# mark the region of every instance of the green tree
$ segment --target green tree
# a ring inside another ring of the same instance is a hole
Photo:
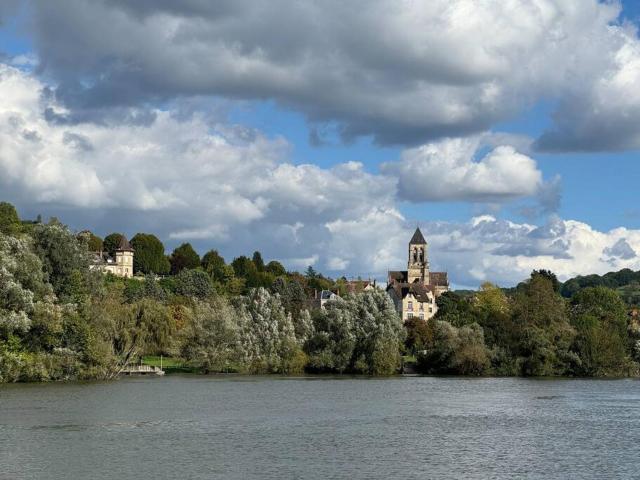
[[[227,273],[225,270],[226,263],[223,257],[219,254],[217,250],[210,250],[202,257],[201,266],[211,277],[216,282],[225,283]]]
[[[253,254],[252,260],[258,272],[263,272],[265,269],[265,265],[261,254],[259,251],[255,251]]]
[[[240,349],[240,332],[237,320],[237,313],[224,297],[214,296],[209,298],[206,302],[196,301],[190,320],[184,330],[181,355],[191,363],[201,368],[206,372],[222,372],[242,370],[243,353]]]
[[[283,276],[287,273],[284,267],[280,262],[273,260],[266,265],[265,270],[270,273],[271,273],[276,276]]]
[[[169,273],[171,267],[170,263],[165,254],[165,249],[163,244],[154,234],[138,233],[131,239],[131,244],[134,251],[134,271],[146,274],[154,273],[159,275],[163,275]]]
[[[630,341],[627,331],[627,308],[618,294],[614,291],[605,287],[590,287],[581,290],[575,294],[571,301],[571,323],[578,332],[574,344],[581,361],[577,374],[593,376],[619,375],[628,371],[631,363],[630,354]]]
[[[103,251],[103,241],[100,237],[96,235],[91,232],[88,232],[88,238],[87,242],[88,250],[91,252],[99,252]]]
[[[56,294],[64,298],[75,298],[95,292],[101,283],[101,275],[97,272],[90,272],[89,267],[91,262],[89,253],[84,243],[71,233],[67,226],[54,222],[52,223],[35,225],[32,231],[36,251],[42,262],[44,271]]]
[[[176,275],[184,269],[194,269],[200,266],[200,258],[193,248],[190,243],[183,243],[173,251],[170,258],[171,270],[172,275]]]
[[[305,277],[306,275],[307,279],[313,279],[317,277],[317,273],[313,267],[312,265],[309,265],[306,270],[305,273]]]
[[[437,307],[436,319],[447,322],[457,327],[459,327],[477,322],[477,316],[469,299],[463,297],[451,291],[442,294],[436,299]]]
[[[427,336],[428,340],[425,351],[419,353],[417,365],[419,372],[428,373],[475,375],[480,375],[486,372],[490,365],[490,353],[484,342],[482,327],[477,324],[467,325],[457,328],[446,322],[434,320],[428,323],[428,329],[432,331]]]
[[[187,269],[183,269],[175,278],[175,292],[179,295],[203,299],[209,296],[213,293],[213,287],[211,279],[207,273],[201,270]]]
[[[114,257],[123,236],[121,233],[111,233],[104,238],[103,243],[103,249],[107,252],[109,256]]]
[[[566,303],[555,291],[552,281],[546,276],[534,272],[531,277],[516,294],[513,309],[517,354],[520,358],[523,375],[561,375],[570,373],[579,359],[569,350],[575,336],[575,331],[568,322]]]
[[[13,234],[17,233],[20,229],[20,219],[17,212],[16,208],[11,204],[7,202],[0,202],[0,232],[7,234]]]

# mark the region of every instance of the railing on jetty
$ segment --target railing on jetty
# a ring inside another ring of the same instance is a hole
[[[163,369],[159,367],[155,366],[145,365],[130,365],[123,369],[120,373],[120,375],[164,375],[165,373]]]

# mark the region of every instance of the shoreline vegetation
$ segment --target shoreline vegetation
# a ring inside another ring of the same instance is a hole
[[[503,289],[486,282],[478,291],[448,292],[438,298],[438,314],[427,323],[416,318],[402,323],[389,296],[380,289],[347,292],[347,279],[330,279],[309,267],[304,274],[287,271],[278,261],[264,262],[260,253],[237,257],[229,264],[213,249],[201,258],[187,242],[167,256],[160,240],[152,234],[142,232],[133,237],[135,279],[119,278],[92,268],[92,251],[110,251],[118,246],[121,234],[114,233],[102,239],[87,231],[76,234],[56,219],[23,221],[11,204],[0,202],[0,383],[114,378],[129,364],[158,362],[160,355],[167,370],[193,373],[292,374],[306,373],[396,375],[406,363],[417,373],[437,375],[570,377],[637,377],[640,370],[640,320],[637,313],[640,273],[628,270],[601,276],[578,277],[561,284],[552,272],[539,270],[513,289]],[[309,302],[315,290],[337,290],[342,296],[317,309]]]

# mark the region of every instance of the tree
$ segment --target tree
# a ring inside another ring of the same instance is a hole
[[[313,369],[335,371],[350,371],[375,375],[388,375],[398,371],[401,363],[400,351],[405,337],[405,330],[390,298],[385,292],[376,290],[356,294],[327,304],[324,310],[317,310],[312,317],[314,324],[314,333],[305,346],[310,358],[310,365]]]
[[[571,301],[571,323],[578,332],[574,344],[581,361],[578,373],[582,375],[599,376],[618,375],[622,372],[627,371],[630,364],[630,342],[627,330],[627,308],[618,294],[614,291],[605,287],[588,287],[575,294]]]
[[[243,358],[242,363],[249,372],[293,373],[302,371],[306,362],[306,358],[300,347],[295,334],[295,329],[290,315],[286,313],[281,303],[279,296],[270,294],[265,288],[251,289],[247,297],[239,297],[236,301],[239,322],[241,351]]]
[[[217,250],[210,250],[202,257],[201,266],[211,277],[215,282],[225,283],[226,273],[225,268],[226,264],[224,258],[219,254]]]
[[[7,234],[14,234],[18,232],[20,228],[20,219],[17,212],[16,208],[11,204],[7,202],[0,202],[0,232]]]
[[[312,265],[309,265],[306,270],[305,273],[305,277],[306,275],[307,279],[313,279],[317,277],[317,273],[313,267]]]
[[[404,323],[407,333],[405,344],[407,351],[414,354],[425,349],[427,345],[431,343],[432,329],[428,328],[428,323],[423,320],[413,316]]]
[[[279,295],[286,312],[291,314],[295,319],[307,306],[307,296],[302,285],[295,279],[287,279],[283,277],[279,277],[272,283],[271,290]]]
[[[175,292],[179,295],[190,297],[194,297],[200,299],[204,299],[213,293],[213,288],[211,280],[208,274],[201,270],[183,269],[175,278]]]
[[[35,251],[42,261],[44,271],[56,294],[64,298],[75,298],[95,292],[102,280],[100,274],[95,271],[90,271],[90,256],[84,244],[65,226],[56,222],[47,224],[39,224],[34,226],[32,233],[35,246]]]
[[[261,254],[259,251],[255,251],[253,254],[252,260],[258,272],[263,272],[265,269],[265,265]]]
[[[272,274],[268,272],[259,272],[253,260],[248,258],[245,256],[240,256],[233,260],[232,265],[236,275],[245,280],[245,289],[256,288],[266,288],[270,287],[274,280],[274,278]]]
[[[417,365],[420,372],[427,373],[474,375],[481,375],[490,367],[490,355],[489,351],[484,343],[483,330],[477,323],[457,328],[446,322],[433,320],[428,323],[428,329],[432,331],[426,337],[430,338],[423,353],[419,352]]]
[[[252,260],[245,256],[240,256],[233,259],[231,264],[234,270],[236,276],[241,277],[247,279],[253,277],[255,277],[257,273],[257,269],[255,264]]]
[[[172,275],[176,275],[184,269],[194,269],[200,266],[200,258],[193,248],[190,243],[183,243],[173,251],[170,258],[171,270]]]
[[[273,260],[266,265],[265,270],[270,273],[271,273],[276,276],[282,276],[286,275],[286,271],[284,267],[280,262]]]
[[[242,355],[239,342],[240,333],[235,310],[224,297],[214,296],[205,302],[197,301],[194,306],[192,314],[183,334],[184,338],[182,345],[181,355],[191,363],[204,369],[205,372],[223,372],[241,369]]]
[[[121,242],[123,235],[120,233],[111,233],[104,238],[103,243],[103,247],[110,257],[115,257],[115,253],[119,246]]]
[[[437,308],[436,319],[447,322],[457,327],[459,327],[477,322],[477,318],[471,302],[467,299],[451,291],[448,291],[439,296],[436,300]]]
[[[103,241],[100,237],[96,235],[91,232],[88,232],[89,236],[88,237],[87,243],[88,249],[90,252],[99,252],[103,251]]]
[[[169,261],[165,255],[165,249],[163,244],[154,234],[137,233],[131,240],[131,244],[134,251],[134,271],[146,274],[153,274],[163,275],[169,273],[171,266]]]
[[[568,322],[566,304],[564,300],[555,292],[552,281],[545,276],[534,272],[531,277],[516,294],[513,310],[514,333],[517,353],[521,360],[522,374],[539,376],[558,375],[569,373],[579,359],[569,350],[575,335],[575,331]]]

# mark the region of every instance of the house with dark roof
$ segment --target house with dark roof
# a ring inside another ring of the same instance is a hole
[[[131,245],[125,236],[122,234],[118,247],[115,252],[115,256],[111,257],[107,252],[95,252],[94,255],[95,255],[93,268],[99,269],[106,273],[111,273],[116,276],[120,277],[129,278],[133,278],[133,263],[134,251]]]
[[[435,315],[437,310],[436,299],[443,293],[449,290],[449,286],[447,272],[430,272],[427,250],[427,242],[419,228],[417,228],[409,243],[407,271],[388,271],[387,292],[391,297],[401,318],[405,321],[415,317],[426,321]]]
[[[312,308],[324,308],[325,304],[330,301],[336,300],[336,299],[340,298],[337,293],[329,290],[325,290],[317,291],[317,289],[314,293],[314,297],[312,301]]]

